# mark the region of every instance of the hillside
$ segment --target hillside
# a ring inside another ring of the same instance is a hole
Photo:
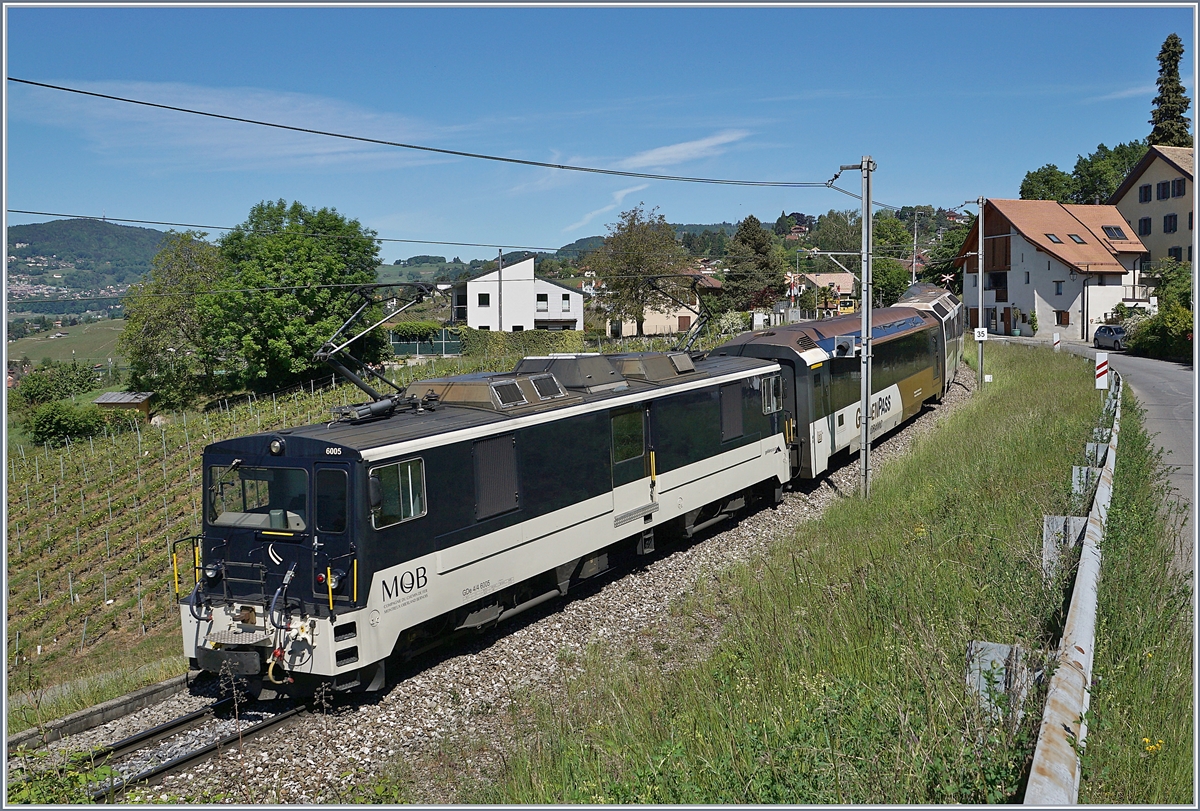
[[[7,235],[9,310],[14,311],[30,311],[47,313],[80,312],[89,307],[85,303],[22,304],[22,299],[77,297],[122,293],[149,269],[164,233],[154,229],[126,226],[89,219],[67,219],[35,224],[8,226]],[[116,302],[109,301],[90,305],[95,309],[102,309]]]

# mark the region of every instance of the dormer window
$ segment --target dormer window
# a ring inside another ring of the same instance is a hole
[[[1121,240],[1126,240],[1127,238],[1121,227],[1117,226],[1106,225],[1102,227],[1104,232],[1110,239]]]
[[[1078,244],[1086,244],[1084,240],[1080,236],[1076,234],[1068,234],[1069,238],[1073,241]]]
[[[1056,234],[1046,233],[1045,235],[1052,243],[1059,244],[1063,244],[1062,240],[1055,235]]]

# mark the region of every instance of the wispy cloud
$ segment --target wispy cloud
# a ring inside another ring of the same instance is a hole
[[[617,162],[617,168],[631,170],[652,167],[663,167],[682,163],[700,158],[716,156],[724,153],[723,146],[742,140],[751,134],[747,130],[726,130],[702,139],[665,146],[647,150]]]
[[[1102,95],[1083,99],[1080,103],[1092,103],[1136,97],[1154,97],[1157,93],[1157,89],[1156,85],[1151,84],[1127,88]]]
[[[636,186],[619,190],[612,193],[613,202],[606,206],[594,210],[586,214],[578,221],[562,229],[564,234],[583,227],[595,218],[600,215],[616,209],[629,194],[649,188],[649,184],[641,184]]]
[[[431,163],[448,159],[349,140],[268,128],[43,89],[21,87],[9,96],[9,116],[79,131],[95,151],[121,163],[165,167],[187,166],[212,170],[275,169],[337,165],[342,168],[374,168]],[[438,127],[415,118],[382,113],[326,97],[248,87],[217,88],[179,83],[62,81],[64,85],[95,92],[250,119],[402,142],[428,142],[446,138],[456,128]]]

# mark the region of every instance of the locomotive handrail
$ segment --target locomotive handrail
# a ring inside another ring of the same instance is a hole
[[[174,591],[178,601],[181,593],[177,549],[180,544],[188,543],[192,545],[193,571],[193,581],[198,584],[200,577],[200,543],[203,539],[204,535],[193,535],[178,539],[171,544],[171,554],[173,573]]]

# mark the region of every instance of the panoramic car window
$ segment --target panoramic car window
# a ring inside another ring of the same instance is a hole
[[[243,526],[264,529],[305,529],[308,521],[308,473],[301,469],[249,467],[238,466],[209,466],[208,523],[224,526]]]

